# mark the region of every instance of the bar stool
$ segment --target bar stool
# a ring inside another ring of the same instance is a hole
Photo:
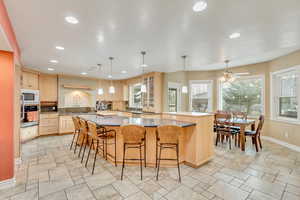
[[[74,124],[74,131],[72,141],[70,146],[70,150],[72,149],[73,145],[76,135],[77,135],[77,138],[75,144],[74,153],[75,155],[79,136],[80,130],[79,119],[78,117],[74,117],[73,115],[72,119]]]
[[[177,165],[179,177],[179,182],[181,182],[180,168],[179,163],[179,135],[182,130],[182,128],[177,126],[171,125],[167,125],[165,126],[161,126],[157,128],[156,135],[156,163],[157,171],[156,180],[158,180],[160,165],[160,161],[163,160],[173,160],[177,161]],[[163,149],[172,149],[176,151],[176,159],[170,158],[161,158],[161,154]],[[158,147],[159,149],[159,157],[158,154]]]
[[[99,149],[103,151],[104,153],[104,138],[102,137],[102,133],[99,133],[99,129],[97,129],[97,125],[94,123],[89,121],[87,122],[88,128],[87,136],[91,138],[91,141],[89,150],[85,165],[86,168],[87,166],[90,154],[90,152],[93,147],[95,148],[95,152],[93,164],[92,174],[94,174],[95,163],[96,161],[97,156]],[[96,141],[96,147],[94,147],[94,141]],[[100,143],[102,140],[102,149]]]
[[[121,180],[123,180],[123,175],[125,164],[125,160],[138,160],[140,161],[141,179],[141,181],[143,176],[142,172],[142,168],[143,168],[142,164],[142,160],[144,160],[144,165],[146,168],[146,130],[144,127],[135,125],[129,125],[125,126],[122,126],[121,133],[122,131],[123,139],[123,160],[122,165]],[[125,158],[127,148],[128,149],[131,148],[139,149],[140,155],[139,159],[131,158]],[[142,158],[142,147],[144,147],[144,158]]]
[[[79,121],[80,126],[81,140],[82,138],[80,150],[78,155],[78,159],[80,157],[83,146],[84,146],[83,154],[82,156],[81,163],[83,162],[84,156],[86,149],[86,148],[88,141],[88,131],[87,122],[85,120],[81,119]]]

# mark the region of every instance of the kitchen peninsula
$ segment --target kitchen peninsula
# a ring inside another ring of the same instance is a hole
[[[180,151],[179,149],[180,162],[195,168],[199,167],[203,164],[211,160],[214,154],[213,135],[213,115],[205,113],[198,114],[188,113],[164,113],[157,117],[151,118],[151,115],[146,117],[133,117],[114,115],[79,115],[79,117],[85,120],[91,121],[99,125],[107,127],[107,128],[116,130],[117,134],[117,162],[120,163],[122,162],[123,141],[120,126],[132,124],[143,126],[146,128],[146,146],[147,166],[155,166],[156,144],[156,127],[163,125],[176,125],[182,127],[182,131],[179,137]],[[175,151],[170,150],[166,150],[166,155],[175,157]],[[167,166],[173,165],[172,161],[166,161],[161,164]],[[108,147],[108,153],[113,154],[114,152],[114,147]],[[135,155],[134,152],[128,152],[128,157]],[[132,162],[127,164],[133,164]]]

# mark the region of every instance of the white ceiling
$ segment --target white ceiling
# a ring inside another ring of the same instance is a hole
[[[49,67],[55,67],[55,73],[80,74],[99,63],[103,64],[103,71],[89,72],[87,76],[107,78],[109,71],[109,56],[116,57],[113,70],[113,78],[118,79],[134,76],[142,72],[140,51],[147,50],[146,62],[149,66],[147,71],[162,71],[166,72],[182,70],[182,64],[181,55],[185,54],[189,56],[187,66],[188,70],[210,70],[224,68],[223,60],[228,58],[232,60],[231,66],[255,63],[272,59],[279,56],[287,54],[300,48],[300,5],[299,0],[207,0],[208,6],[204,12],[198,13],[193,12],[192,7],[196,0],[57,0],[4,0],[14,27],[22,53],[22,61],[25,66],[44,71]],[[76,25],[69,24],[63,19],[67,16],[75,16],[80,22]],[[229,39],[229,35],[234,32],[241,32],[241,37],[237,39]],[[65,51],[59,51],[55,49],[56,44],[65,47]],[[48,61],[54,58],[60,62],[55,66]],[[127,70],[128,74],[121,74],[121,70]]]

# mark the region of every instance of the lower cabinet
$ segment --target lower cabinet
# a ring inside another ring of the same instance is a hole
[[[58,132],[58,115],[57,113],[49,114],[42,114],[41,112],[40,116],[39,131],[39,135],[48,135],[57,134]]]
[[[61,134],[65,133],[69,133],[74,132],[74,126],[72,118],[72,116],[60,116],[59,119],[59,133]]]
[[[21,143],[23,143],[27,141],[35,138],[38,137],[38,126],[32,126],[28,127],[24,127],[20,129],[20,137]]]

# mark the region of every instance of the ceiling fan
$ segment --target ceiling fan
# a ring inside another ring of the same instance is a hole
[[[221,81],[224,82],[233,82],[237,78],[241,76],[247,75],[251,74],[249,72],[235,73],[233,73],[233,72],[229,70],[229,64],[230,60],[226,60],[224,61],[226,65],[225,71],[223,72],[223,76],[221,77]]]

